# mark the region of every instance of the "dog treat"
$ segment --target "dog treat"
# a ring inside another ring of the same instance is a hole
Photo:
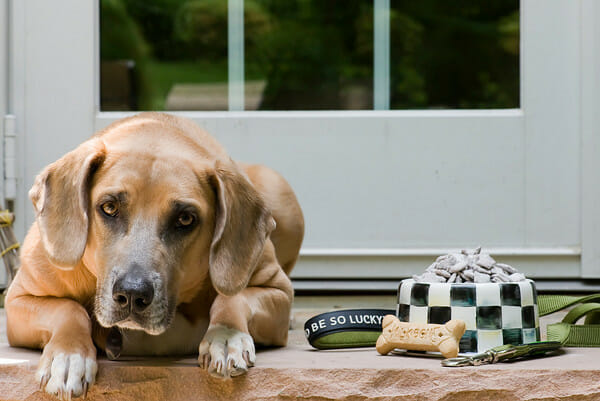
[[[435,324],[426,324],[402,322],[396,317],[392,315],[388,315],[384,317],[382,324],[383,330],[376,343],[376,349],[380,354],[385,355],[393,349],[397,348],[409,350],[428,351],[439,351],[446,358],[452,358],[457,356],[459,349],[459,342],[466,329],[466,325],[464,321],[460,320],[450,320],[445,325]]]
[[[481,253],[481,246],[472,251],[463,250],[459,253],[444,255],[437,258],[435,262],[430,265],[422,275],[414,275],[413,278],[416,282],[437,283],[485,283],[490,282],[497,283],[525,281],[526,277],[511,266],[503,263],[497,263],[489,254]]]

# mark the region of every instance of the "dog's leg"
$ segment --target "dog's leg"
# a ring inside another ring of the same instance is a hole
[[[236,295],[230,296],[218,295],[213,303],[210,313],[210,325],[199,348],[199,365],[214,375],[223,377],[236,376],[246,372],[248,368],[254,365],[255,359],[255,351],[254,342],[266,345],[284,346],[287,342],[291,305],[293,296],[292,283],[275,261],[271,266],[259,270],[252,278],[249,286]]]
[[[36,376],[40,383],[40,388],[63,399],[86,395],[88,389],[94,382],[97,370],[96,352],[91,335],[91,322],[87,312],[82,305],[70,299],[49,297],[40,297],[29,295],[11,296],[7,297],[6,307],[7,319],[7,333],[10,344],[14,346],[43,349]]]
[[[282,346],[286,344],[288,331],[291,301],[290,297],[282,290],[273,288],[250,287],[243,290],[238,294],[229,297],[220,295],[216,298],[211,309],[211,322],[199,349],[199,365],[215,375],[225,377],[240,375],[255,363],[255,352],[254,341],[260,344]]]

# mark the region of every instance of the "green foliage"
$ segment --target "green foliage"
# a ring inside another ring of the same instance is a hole
[[[146,58],[149,52],[149,48],[137,24],[128,14],[127,10],[121,0],[102,0],[100,3],[101,10],[100,27],[101,34],[100,49],[103,60],[141,60]]]
[[[369,40],[356,30],[358,17],[371,12],[370,1],[354,1],[332,0],[324,2],[317,0],[300,0],[293,2],[280,2],[267,0],[260,2],[270,16],[270,31],[257,41],[257,53],[255,58],[248,60],[248,64],[253,63],[265,76],[267,83],[260,108],[272,110],[317,109],[336,109],[343,108],[341,103],[344,85],[350,80],[358,82],[365,80],[370,83],[372,72],[372,60],[369,52],[364,50]],[[362,52],[355,52],[356,47],[363,48]],[[372,21],[372,14],[366,19]],[[360,20],[365,24],[365,17]]]
[[[182,3],[174,17],[174,39],[186,47],[187,58],[192,58],[196,55],[201,59],[226,60],[227,56],[228,34],[228,12],[227,1],[219,0],[193,0]],[[244,45],[246,55],[252,55],[258,39],[269,30],[268,18],[261,6],[254,1],[246,0],[244,4],[244,27],[245,41]]]
[[[392,0],[390,15],[391,44],[390,87],[392,108],[484,108],[519,107],[519,0],[453,0]],[[245,0],[244,19],[246,79],[264,80],[266,84],[260,108],[275,110],[316,109],[349,108],[347,94],[358,87],[363,106],[372,106],[373,54],[373,0]],[[102,59],[133,59],[141,69],[142,106],[153,108],[163,107],[166,94],[173,83],[181,82],[221,82],[226,79],[227,59],[227,0],[101,0]],[[143,71],[149,59],[153,62]]]
[[[399,46],[393,45],[391,51],[392,75],[392,108],[496,108],[519,107],[519,55],[518,48],[519,36],[518,13],[519,5],[517,0],[492,0],[484,2],[469,0],[442,1],[438,0],[421,0],[417,2],[403,1],[392,1],[392,13],[402,17],[402,26],[409,20],[420,29],[413,31],[413,40],[416,45],[411,47],[409,43]],[[392,25],[392,41],[405,36],[393,33]],[[415,89],[421,93],[416,97],[422,100],[415,104]]]
[[[173,85],[180,83],[184,83],[227,82],[227,66],[226,62],[219,63],[196,61],[163,61],[151,60],[147,66],[147,71],[153,82],[153,90],[150,97],[147,100],[148,110],[164,110],[167,96]]]
[[[227,2],[220,0],[197,0],[185,2],[178,10],[175,16],[174,22],[174,29],[175,37],[183,43],[187,44],[187,48],[191,50],[193,54],[198,54],[203,57],[217,59],[227,59],[227,45],[228,41],[227,32],[228,15]]]
[[[426,80],[417,67],[423,43],[424,27],[420,22],[397,10],[391,9],[390,14],[390,35],[391,39],[390,50],[390,97],[391,108],[422,108],[427,107],[427,101]],[[396,58],[397,54],[402,56]]]
[[[181,5],[186,2],[183,0],[120,0],[126,8],[131,18],[138,23],[145,38],[151,44],[153,52],[153,56],[160,60],[177,59],[186,56],[186,50],[174,37],[174,22],[177,11]]]
[[[148,109],[152,106],[147,102],[152,96],[153,87],[146,71],[146,65],[149,58],[150,49],[136,21],[131,18],[122,0],[100,0],[100,30],[101,36],[100,45],[101,61],[113,61],[130,60],[135,62],[133,86],[137,89],[138,106],[142,109]]]

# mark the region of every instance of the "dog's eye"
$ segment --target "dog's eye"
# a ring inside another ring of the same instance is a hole
[[[104,214],[110,217],[116,217],[118,213],[118,209],[117,204],[113,201],[106,201],[108,202],[104,202],[101,206],[101,209]]]
[[[192,213],[188,212],[182,212],[178,217],[176,225],[179,227],[190,227],[195,221],[195,217]]]

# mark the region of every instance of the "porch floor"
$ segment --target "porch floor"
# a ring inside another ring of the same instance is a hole
[[[256,366],[245,375],[231,380],[215,379],[198,367],[195,358],[183,359],[149,359],[115,362],[100,358],[97,382],[88,395],[89,400],[259,400],[267,399],[286,400],[296,399],[315,400],[451,400],[600,400],[600,348],[567,348],[559,355],[543,358],[478,367],[456,368],[442,368],[439,359],[401,356],[380,356],[373,348],[327,351],[315,351],[307,344],[301,328],[305,320],[317,313],[336,308],[369,307],[393,307],[394,297],[297,297],[289,345],[284,348],[258,351]],[[34,376],[40,352],[8,347],[6,342],[4,310],[0,310],[0,400],[48,400],[54,398],[38,390]],[[556,315],[542,318],[542,326],[561,318]]]

